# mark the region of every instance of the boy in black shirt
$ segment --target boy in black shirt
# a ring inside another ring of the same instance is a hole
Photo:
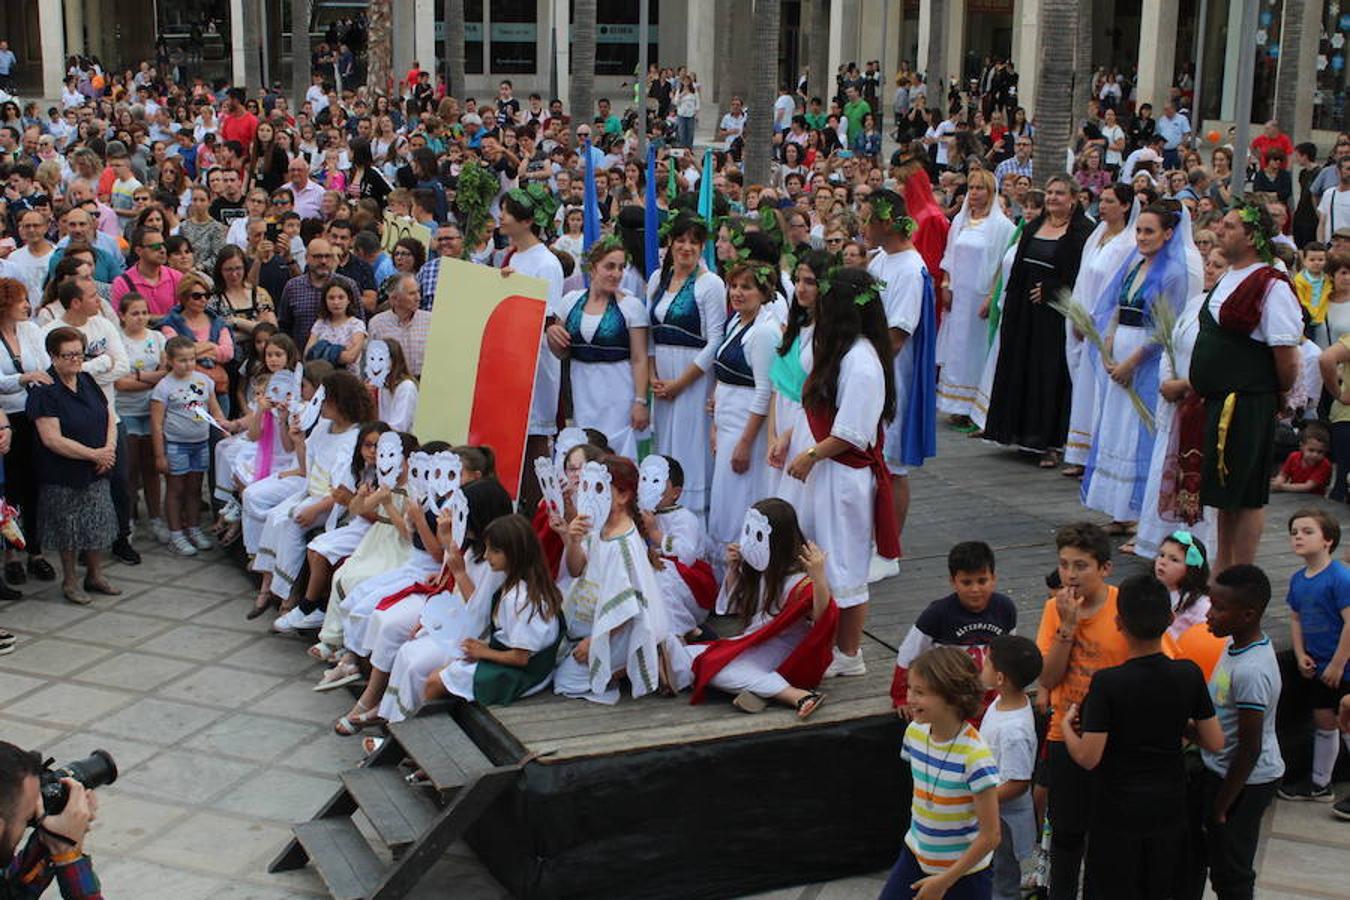
[[[1168,589],[1151,574],[1128,578],[1118,590],[1118,625],[1127,643],[1130,658],[1121,665],[1099,670],[1094,676],[1078,723],[1076,705],[1070,707],[1063,730],[1067,749],[1077,765],[1096,772],[1094,802],[1089,832],[1085,874],[1087,895],[1108,898],[1166,897],[1171,891],[1179,853],[1185,842],[1185,777],[1182,742],[1194,722],[1194,737],[1201,747],[1212,752],[1223,747],[1223,737],[1201,669],[1192,661],[1168,659],[1162,652],[1162,638],[1173,618]]]

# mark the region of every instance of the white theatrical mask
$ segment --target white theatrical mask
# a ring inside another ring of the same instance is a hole
[[[587,443],[587,438],[583,429],[573,426],[569,426],[561,429],[554,442],[554,455],[553,462],[561,477],[564,470],[566,456],[577,446]]]
[[[463,548],[467,529],[467,523],[469,512],[469,505],[464,491],[455,490],[447,502],[452,524],[452,539],[456,547]]]
[[[550,513],[559,517],[563,517],[563,496],[560,479],[560,473],[550,460],[544,457],[539,457],[534,460],[535,472],[541,491],[542,497]]]
[[[294,372],[287,370],[283,370],[272,374],[269,379],[265,395],[268,401],[275,406],[293,407],[300,396],[300,380]]]
[[[637,500],[639,510],[645,512],[655,512],[669,483],[669,462],[665,456],[657,454],[651,454],[644,459],[639,468],[639,480]]]
[[[376,451],[376,479],[378,486],[392,490],[396,487],[404,459],[402,437],[398,432],[388,431],[379,436]]]
[[[427,495],[424,505],[428,512],[438,513],[445,509],[453,494],[457,492],[461,485],[462,462],[459,456],[452,451],[447,450],[431,454],[429,458],[429,467],[424,477],[427,487]]]
[[[430,465],[430,455],[423,451],[417,450],[408,455],[408,464],[409,468],[406,488],[409,498],[418,504],[422,504],[427,493],[426,472]]]
[[[589,461],[582,467],[575,503],[578,514],[588,516],[593,530],[597,529],[607,521],[611,510],[612,498],[611,482],[612,478],[609,471],[601,462]]]
[[[758,509],[752,507],[747,510],[739,546],[741,559],[754,570],[760,572],[765,571],[770,561],[770,548],[771,526],[765,515]]]
[[[311,398],[302,408],[299,415],[299,421],[300,429],[307,433],[316,425],[319,420],[326,397],[324,388],[321,384]]]
[[[365,373],[366,381],[375,388],[383,388],[390,370],[391,364],[389,345],[383,340],[376,339],[369,342],[366,347],[365,360]]]

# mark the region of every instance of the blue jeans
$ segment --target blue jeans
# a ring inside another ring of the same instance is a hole
[[[204,440],[197,442],[184,442],[165,441],[165,448],[169,471],[170,476],[180,476],[192,473],[206,473],[209,463],[209,442]]]
[[[693,146],[696,122],[696,117],[692,117],[676,116],[677,132],[677,140],[680,146],[687,148],[692,148]]]
[[[914,897],[915,891],[910,885],[927,876],[909,848],[905,845],[897,862],[893,867],[878,900],[907,900]],[[992,889],[992,876],[990,867],[968,874],[957,881],[944,895],[945,900],[990,900]]]

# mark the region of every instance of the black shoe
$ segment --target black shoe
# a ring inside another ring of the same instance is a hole
[[[0,601],[15,601],[22,598],[22,593],[0,581]]]
[[[142,560],[141,556],[130,543],[129,539],[125,537],[121,537],[114,542],[111,548],[112,555],[127,565],[139,565]]]
[[[22,584],[26,582],[27,576],[23,563],[17,560],[5,564],[4,569],[4,580],[8,583],[12,585]]]
[[[56,572],[50,563],[45,558],[30,558],[27,563],[27,571],[36,578],[41,581],[54,581],[56,577]]]

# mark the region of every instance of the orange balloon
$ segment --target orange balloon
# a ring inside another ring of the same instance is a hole
[[[1210,143],[1215,144],[1219,142],[1221,137],[1220,132],[1216,130],[1213,130],[1207,133],[1207,138]]]

